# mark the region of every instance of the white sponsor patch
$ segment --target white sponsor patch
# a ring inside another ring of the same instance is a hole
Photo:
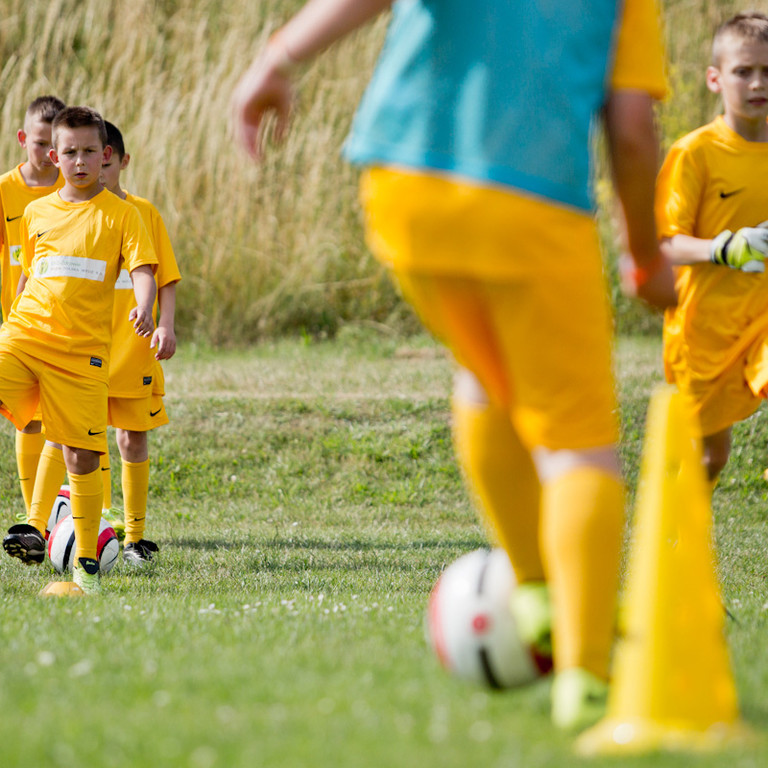
[[[115,288],[117,290],[132,290],[133,286],[128,270],[124,269],[121,269],[120,273],[117,280],[116,279]]]
[[[106,262],[94,259],[62,255],[41,257],[34,265],[34,277],[42,279],[57,277],[72,277],[103,282],[106,269]]]
[[[21,245],[14,245],[10,247],[10,264],[13,266],[20,266],[20,262],[18,260],[17,255],[21,249]]]

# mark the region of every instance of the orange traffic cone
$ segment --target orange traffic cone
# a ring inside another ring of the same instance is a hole
[[[746,728],[740,724],[737,699],[724,633],[724,611],[717,582],[711,536],[710,493],[704,473],[699,442],[695,439],[684,400],[672,387],[664,386],[655,391],[650,403],[635,518],[635,533],[630,557],[623,634],[617,648],[606,718],[580,736],[575,748],[583,754],[631,753],[663,749],[700,750],[714,749],[747,735]]]

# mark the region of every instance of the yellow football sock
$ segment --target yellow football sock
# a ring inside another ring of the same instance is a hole
[[[537,474],[529,453],[523,446],[506,412],[491,405],[469,402],[453,397],[453,428],[456,453],[467,481],[500,544],[509,554],[518,582],[543,581],[544,575],[539,544],[539,510],[541,489]]]
[[[122,484],[125,514],[125,543],[136,543],[142,539],[145,529],[150,467],[150,462],[148,458],[144,461],[137,463],[122,461]]]
[[[19,480],[26,510],[29,517],[33,495],[36,476],[41,452],[45,444],[45,436],[44,432],[29,434],[16,430],[15,447]]]
[[[46,443],[40,455],[34,492],[27,522],[35,527],[43,533],[45,532],[53,506],[60,489],[66,478],[67,472],[62,449]]]
[[[103,493],[102,471],[98,468],[90,473],[80,475],[70,474],[69,478],[71,503],[76,545],[75,563],[82,557],[97,559],[98,534],[101,516]]]
[[[590,466],[580,466],[544,484],[542,492],[542,535],[543,551],[554,608],[554,649],[556,669],[583,668],[603,679],[608,679],[611,650],[614,633],[620,558],[624,519],[624,488],[618,477]]]
[[[109,509],[112,503],[111,492],[111,474],[110,457],[108,451],[100,455],[100,466],[104,488],[103,497],[103,509]]]

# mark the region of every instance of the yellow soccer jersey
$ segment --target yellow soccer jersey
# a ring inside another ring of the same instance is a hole
[[[656,212],[658,230],[661,238],[682,234],[709,240],[725,229],[735,230],[745,226],[755,226],[768,219],[768,189],[764,182],[768,169],[768,143],[748,142],[730,129],[721,116],[711,123],[687,135],[674,144],[666,157],[658,178]],[[686,390],[699,393],[696,399],[703,400],[706,389],[714,385],[730,366],[738,365],[744,351],[768,326],[768,275],[748,274],[713,263],[676,268],[679,305],[666,313],[664,328],[664,359],[667,378]],[[712,430],[719,426],[707,417]]]
[[[131,272],[141,265],[156,266],[157,260],[148,234],[137,209],[105,189],[90,200],[82,203],[65,202],[56,192],[28,205],[21,222],[21,243],[20,260],[24,273],[28,278],[24,291],[16,298],[7,320],[0,329],[0,341],[20,344],[28,354],[74,374],[107,381],[115,284],[123,262]]]
[[[154,391],[160,365],[154,358],[155,350],[150,349],[150,339],[137,336],[128,320],[129,313],[136,303],[128,270],[123,268],[116,284],[114,311],[112,329],[113,336],[109,378],[109,397],[142,397]],[[146,199],[128,194],[126,200],[138,209],[150,235],[158,261],[156,280],[158,288],[177,282],[181,279],[171,242],[161,216],[153,204]],[[157,301],[153,317],[157,318]]]
[[[2,248],[0,267],[0,303],[3,319],[7,319],[12,304],[16,296],[17,286],[23,270],[17,258],[20,247],[20,225],[22,216],[27,205],[31,202],[55,191],[63,185],[63,178],[60,173],[56,184],[49,186],[28,186],[21,175],[20,165],[0,177],[0,241]]]

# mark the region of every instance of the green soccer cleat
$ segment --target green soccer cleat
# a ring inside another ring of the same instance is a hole
[[[580,731],[592,725],[604,716],[606,709],[609,684],[583,668],[570,668],[556,674],[552,689],[552,719],[555,726],[563,730],[572,731]]]
[[[99,595],[101,593],[100,572],[98,560],[91,558],[79,558],[73,570],[73,581],[82,591],[87,596]]]
[[[552,658],[552,611],[548,586],[545,582],[527,582],[516,587],[511,598],[511,608],[518,634],[522,642],[529,647],[538,655],[545,658]]]

